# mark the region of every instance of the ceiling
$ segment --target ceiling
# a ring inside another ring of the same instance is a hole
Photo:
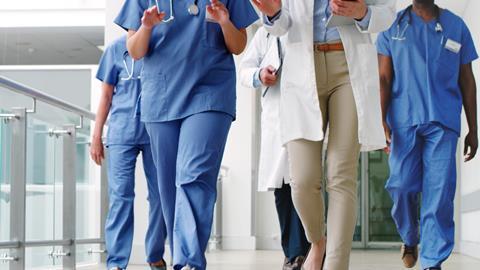
[[[102,52],[98,47],[104,45],[104,27],[32,27],[30,28],[0,28],[0,65],[82,65],[97,64]]]

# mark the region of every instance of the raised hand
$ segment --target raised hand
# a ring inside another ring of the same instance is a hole
[[[260,79],[263,85],[268,87],[273,86],[276,84],[277,80],[276,69],[272,66],[267,66],[269,67],[263,68],[260,72]]]
[[[229,22],[230,18],[229,12],[228,10],[223,3],[218,0],[210,0],[211,4],[207,6],[207,11],[209,15],[209,19],[210,19],[216,22],[221,25],[223,25],[228,22]]]
[[[281,10],[282,6],[282,0],[252,0],[253,3],[261,12],[269,17],[273,17],[274,16]]]
[[[141,20],[143,26],[148,29],[152,29],[156,25],[161,23],[165,16],[165,12],[158,12],[157,6],[153,6],[146,10],[145,9],[143,16]]]
[[[366,16],[368,9],[367,4],[366,6],[365,0],[330,0],[330,7],[332,11],[332,13],[338,15],[353,18],[357,20],[361,20],[362,19]]]

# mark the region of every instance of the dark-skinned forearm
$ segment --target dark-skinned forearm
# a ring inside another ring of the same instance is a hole
[[[474,80],[473,74],[465,76],[468,77],[461,79],[460,83],[463,101],[463,105],[465,110],[466,117],[469,129],[469,133],[470,132],[478,133],[477,110],[477,95],[475,79]]]

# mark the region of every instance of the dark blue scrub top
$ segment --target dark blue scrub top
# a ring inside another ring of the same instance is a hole
[[[134,66],[133,75],[132,73],[132,63],[133,59],[129,56],[126,46],[126,36],[116,40],[107,47],[100,61],[98,71],[96,77],[101,81],[115,87],[112,99],[108,122],[107,145],[120,144],[134,145],[141,144],[149,144],[149,138],[143,123],[140,121],[140,117],[135,112],[137,101],[141,92],[141,85],[139,77],[142,69],[143,61],[136,61]],[[126,71],[125,63],[128,68]],[[130,78],[129,74],[132,74]]]
[[[460,133],[462,102],[462,96],[459,84],[459,75],[461,65],[470,63],[478,57],[470,31],[462,19],[448,10],[441,10],[440,22],[444,32],[435,31],[437,21],[433,20],[427,23],[412,11],[412,22],[405,32],[403,41],[394,38],[402,37],[401,33],[406,27],[409,16],[405,15],[398,30],[398,21],[403,11],[399,12],[397,19],[390,29],[380,34],[377,41],[377,47],[379,54],[391,57],[393,62],[394,70],[394,78],[392,90],[392,98],[387,116],[387,120],[391,128],[409,127],[433,122],[437,122],[448,128]],[[445,48],[448,39],[461,44],[461,50],[457,53]]]
[[[173,0],[173,6],[175,19],[168,23],[162,23],[156,26],[153,30],[148,52],[144,59],[144,70],[142,76],[141,120],[145,122],[162,122],[181,119],[193,114],[206,111],[218,111],[227,113],[235,118],[236,90],[236,74],[234,61],[232,55],[228,52],[221,29],[219,25],[205,20],[207,0],[198,0],[200,12],[198,16],[193,16],[188,13],[188,8],[195,0]],[[126,0],[121,12],[114,22],[126,30],[138,30],[141,25],[141,19],[145,10],[155,5],[155,0]],[[248,0],[221,0],[229,10],[231,20],[238,29],[247,27],[259,18]],[[165,11],[168,17],[170,13],[170,0],[165,0],[159,1],[160,11]]]

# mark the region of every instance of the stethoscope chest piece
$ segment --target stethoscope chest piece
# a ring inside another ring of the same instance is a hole
[[[191,4],[188,9],[188,13],[193,16],[197,16],[199,13],[199,9],[198,5],[194,4]]]

